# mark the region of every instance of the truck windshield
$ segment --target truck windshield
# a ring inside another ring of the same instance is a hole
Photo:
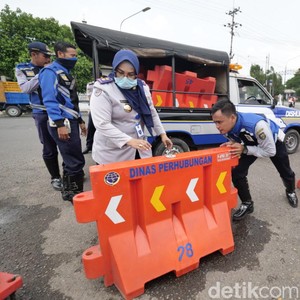
[[[254,82],[247,80],[242,80],[238,79],[238,85],[239,89],[240,101],[241,104],[264,105],[271,105],[271,100],[261,88]]]

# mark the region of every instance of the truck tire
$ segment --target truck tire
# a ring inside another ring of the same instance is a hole
[[[173,148],[175,151],[176,152],[180,153],[185,152],[189,152],[190,150],[189,146],[188,145],[184,140],[177,138],[171,138],[171,139],[173,143]],[[163,143],[161,142],[159,142],[153,151],[153,155],[156,156],[161,156],[166,154],[166,149]]]
[[[297,130],[293,129],[291,129],[286,132],[284,141],[286,145],[286,147],[288,154],[292,154],[296,152],[298,148],[300,140],[300,136]]]
[[[13,117],[20,117],[18,116],[22,115],[22,113],[21,109],[17,106],[10,106],[6,107],[6,110],[5,110],[8,116]]]

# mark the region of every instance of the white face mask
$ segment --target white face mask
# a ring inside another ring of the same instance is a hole
[[[125,75],[124,77],[120,78],[122,77],[114,77],[115,82],[120,88],[125,89],[130,89],[136,86],[137,86],[137,79],[133,79],[127,78]]]

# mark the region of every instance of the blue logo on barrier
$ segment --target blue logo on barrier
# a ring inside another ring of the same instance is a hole
[[[110,172],[106,174],[104,178],[104,182],[108,185],[112,186],[117,184],[118,183],[120,179],[120,175],[116,172]]]

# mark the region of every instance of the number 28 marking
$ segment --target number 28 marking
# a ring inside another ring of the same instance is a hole
[[[179,246],[177,249],[178,252],[180,252],[179,257],[179,261],[181,261],[183,257],[183,256],[185,253],[187,257],[192,257],[193,255],[193,251],[191,243],[188,243],[184,246]]]

